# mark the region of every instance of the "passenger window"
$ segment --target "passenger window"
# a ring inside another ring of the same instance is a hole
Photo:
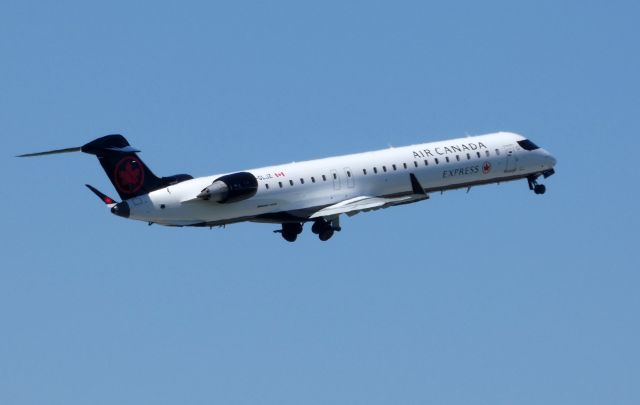
[[[418,168],[416,167],[418,167],[418,162],[416,161],[414,161],[414,167]]]
[[[316,182],[315,177],[311,177],[312,184],[313,183],[315,183]]]
[[[498,155],[499,157],[500,153],[499,149],[495,149],[496,155]]]
[[[374,167],[373,169],[375,174],[377,174],[378,173],[377,168],[378,167]]]
[[[367,170],[365,169],[363,169],[363,174],[366,175],[367,175]]]
[[[428,161],[426,158],[424,161],[425,166],[428,166]]]
[[[468,152],[467,154],[467,160],[470,160],[471,158],[470,154]]]
[[[350,179],[351,175],[351,172],[349,171],[347,171],[347,175]]]
[[[384,172],[388,171],[387,170],[386,166],[383,165],[382,167]]]
[[[476,152],[478,158],[481,158],[481,156],[480,152]]]
[[[438,165],[439,163],[439,159],[438,158],[434,158],[435,164]]]
[[[460,156],[458,155],[456,155],[456,160],[459,161],[460,161]]]
[[[282,182],[278,182],[280,188],[284,187],[283,186]]]
[[[397,169],[395,164],[393,164],[392,167],[395,172]]]
[[[451,162],[450,161],[449,157],[447,157],[449,156],[445,157],[447,163]]]
[[[268,191],[269,187],[269,184],[265,183],[265,187]]]
[[[290,185],[293,186],[294,184],[293,180],[289,180]]]
[[[485,150],[486,157],[490,157],[490,153],[488,149],[486,152]]]
[[[300,178],[300,183],[303,184],[304,184],[304,179],[302,178]]]
[[[322,176],[323,181],[326,181],[326,177],[327,176],[323,175]]]
[[[407,169],[407,165],[408,164],[404,163],[403,164],[404,169]]]

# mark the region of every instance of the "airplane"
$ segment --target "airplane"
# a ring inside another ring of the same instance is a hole
[[[556,160],[550,153],[519,134],[508,132],[488,134],[313,160],[194,178],[186,173],[159,178],[138,157],[137,152],[122,135],[116,134],[101,137],[79,147],[24,154],[17,157],[28,157],[80,151],[97,157],[121,199],[119,203],[90,185],[86,185],[116,216],[167,226],[213,227],[246,221],[278,224],[282,227],[276,231],[287,241],[294,243],[306,223],[311,223],[311,230],[322,241],[328,241],[340,227],[340,215],[352,216],[360,213],[427,200],[433,193],[503,182],[526,179],[530,190],[537,194],[545,194],[546,186],[537,182],[540,177],[547,178],[555,173]]]

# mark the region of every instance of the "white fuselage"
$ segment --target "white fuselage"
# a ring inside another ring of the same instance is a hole
[[[232,203],[224,203],[195,199],[200,192],[223,174],[194,178],[127,201],[130,207],[130,218],[165,225],[219,225],[247,220],[255,221],[282,222],[278,220],[270,220],[271,216],[281,213],[292,214],[303,221],[314,211],[358,196],[389,197],[410,194],[412,190],[410,174],[414,175],[427,193],[444,190],[525,178],[554,168],[555,160],[545,149],[525,150],[517,142],[526,138],[514,133],[500,132],[491,134],[449,140],[279,165],[247,170],[258,179],[258,192],[250,198]]]

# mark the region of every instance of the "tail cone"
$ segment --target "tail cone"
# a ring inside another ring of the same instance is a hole
[[[111,212],[116,215],[126,218],[128,218],[130,214],[130,210],[129,206],[127,202],[124,201],[117,204],[111,208]]]

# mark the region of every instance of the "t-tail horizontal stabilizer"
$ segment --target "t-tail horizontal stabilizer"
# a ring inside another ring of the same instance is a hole
[[[32,157],[77,152],[82,152],[90,154],[98,155],[105,152],[122,153],[136,153],[141,151],[130,146],[124,137],[117,135],[109,135],[95,140],[80,147],[75,147],[32,153],[18,155],[15,157]]]
[[[181,174],[165,177],[157,177],[136,154],[139,150],[131,146],[123,136],[118,134],[113,134],[98,138],[80,147],[67,148],[20,155],[17,157],[29,157],[74,152],[82,152],[95,155],[114,186],[121,199],[125,200],[149,193],[156,190],[184,181],[192,179],[191,175]]]
[[[55,154],[69,153],[74,152],[78,152],[82,151],[82,147],[71,147],[73,148],[69,148],[53,150],[41,152],[31,153],[19,155],[15,156],[17,157],[31,157],[48,155]]]

